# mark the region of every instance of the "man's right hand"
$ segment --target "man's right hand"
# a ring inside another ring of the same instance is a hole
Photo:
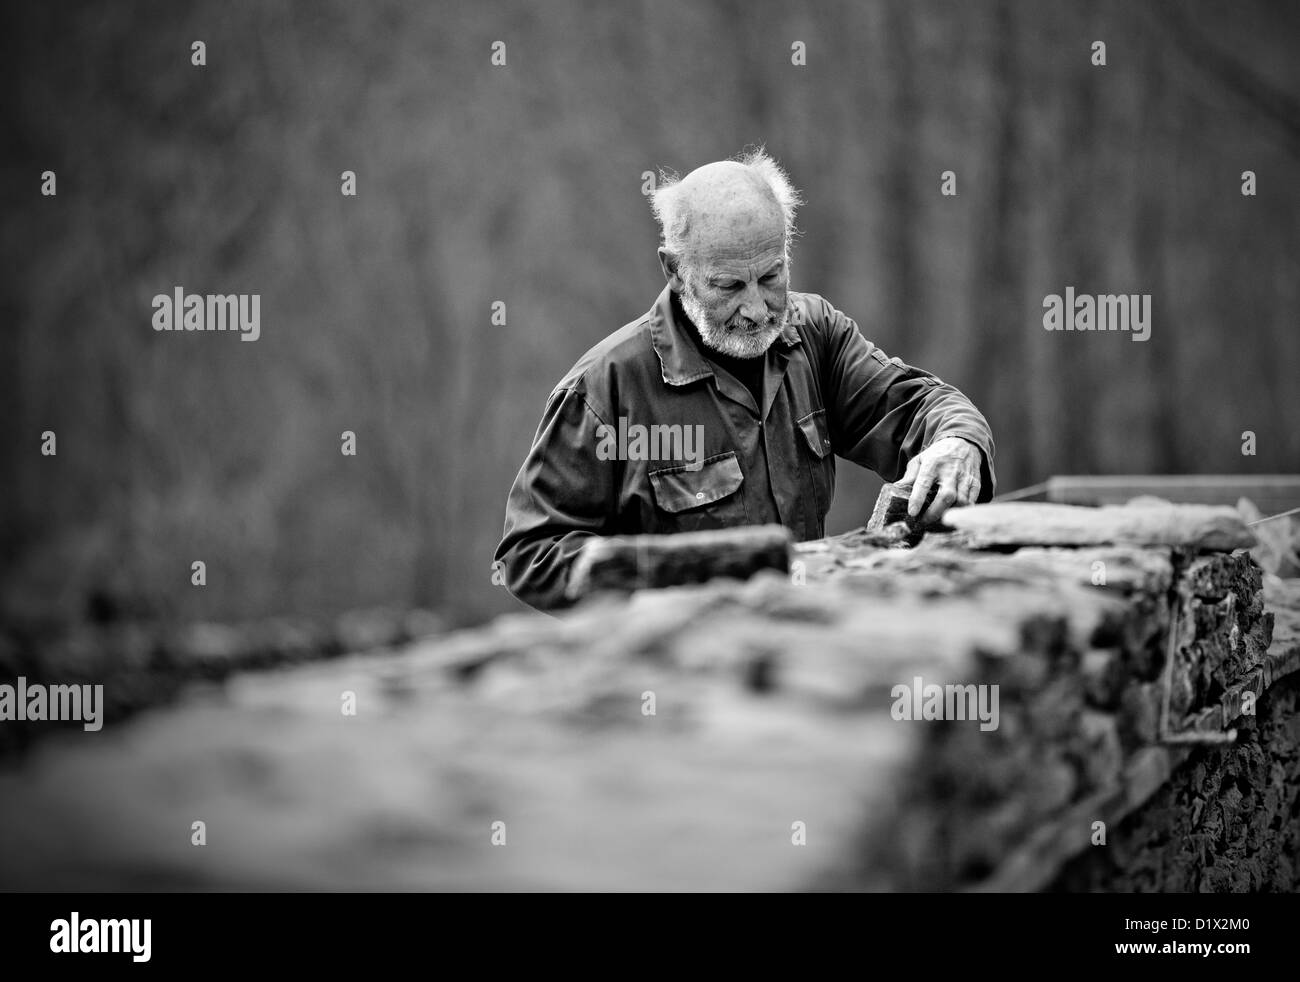
[[[932,486],[937,485],[938,491],[929,507],[919,519],[921,525],[937,524],[949,507],[971,504],[978,500],[981,488],[980,475],[983,453],[976,445],[960,437],[945,437],[937,440],[910,461],[905,473],[896,486],[900,492],[906,492],[910,486],[908,514],[914,517],[920,514]]]

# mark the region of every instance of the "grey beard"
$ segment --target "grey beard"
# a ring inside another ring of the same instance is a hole
[[[752,334],[741,334],[730,331],[725,326],[713,323],[704,308],[688,287],[680,293],[680,300],[683,310],[695,325],[704,344],[711,349],[727,356],[743,359],[755,358],[764,354],[785,328],[789,316],[788,304],[779,322],[773,326]]]

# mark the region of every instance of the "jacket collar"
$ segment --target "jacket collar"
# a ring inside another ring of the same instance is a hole
[[[684,385],[715,374],[710,363],[698,350],[690,336],[691,326],[680,323],[674,311],[673,294],[670,286],[665,286],[648,315],[651,342],[662,366],[662,377],[667,384],[677,386]],[[795,325],[803,323],[802,305],[795,303],[792,295],[789,306],[790,316],[786,326],[773,344],[789,348],[802,342]]]

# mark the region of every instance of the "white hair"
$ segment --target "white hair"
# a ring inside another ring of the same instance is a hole
[[[658,186],[650,195],[651,209],[660,226],[662,245],[677,256],[684,256],[686,252],[686,236],[690,217],[681,192],[680,177],[673,172],[661,170]],[[734,160],[749,169],[763,180],[774,196],[783,216],[787,254],[793,236],[798,233],[794,223],[796,210],[803,202],[800,193],[793,185],[783,168],[759,146],[745,151]]]

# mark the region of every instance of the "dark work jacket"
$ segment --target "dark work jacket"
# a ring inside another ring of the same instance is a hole
[[[530,450],[509,493],[502,539],[494,563],[514,597],[540,609],[563,607],[570,564],[591,536],[675,532],[764,523],[783,524],[801,541],[822,536],[835,485],[835,455],[871,469],[887,481],[899,480],[911,458],[941,437],[959,436],[978,446],[983,454],[981,502],[994,494],[993,439],[986,420],[962,393],[933,375],[887,356],[864,337],[855,323],[818,295],[791,292],[789,324],[766,353],[761,409],[745,386],[706,358],[667,286],[652,309],[590,349],[551,392]],[[640,426],[702,426],[703,449],[664,440],[639,446],[629,438],[610,454],[622,418],[630,435]],[[667,451],[685,447],[691,452],[664,460]],[[660,459],[641,459],[658,446]]]

